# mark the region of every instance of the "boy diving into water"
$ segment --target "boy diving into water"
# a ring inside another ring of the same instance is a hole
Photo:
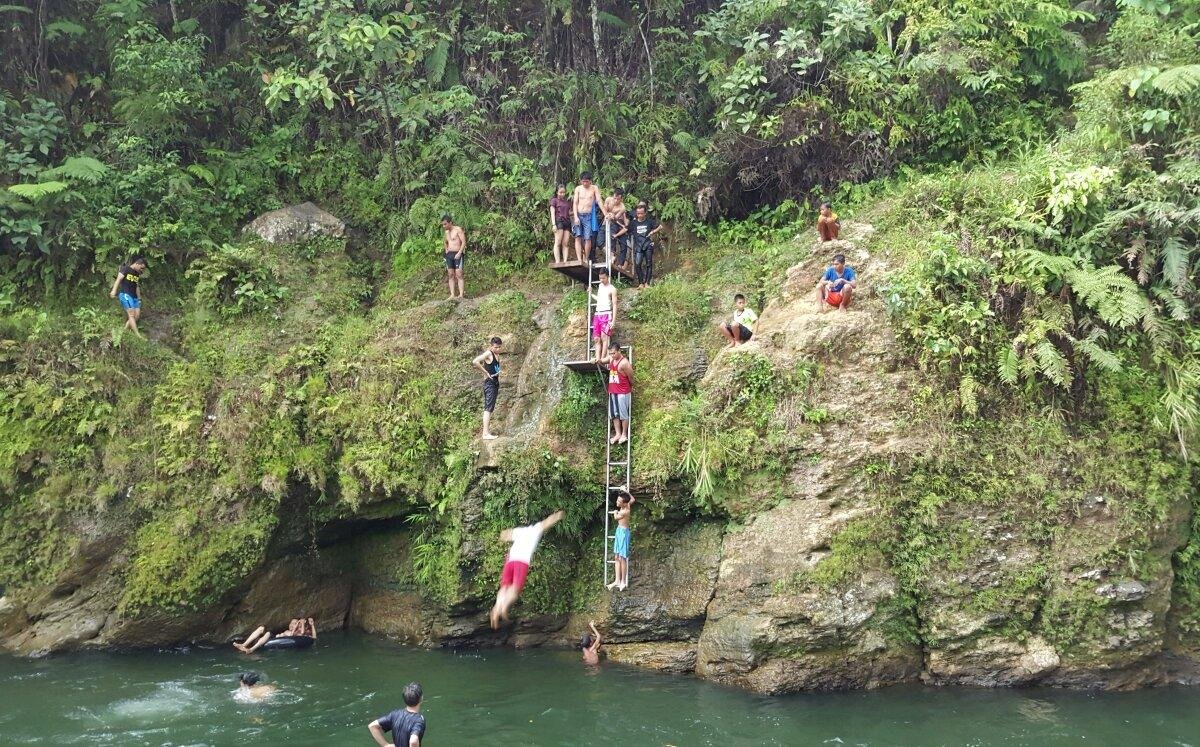
[[[502,541],[511,543],[502,572],[501,585],[489,617],[492,629],[498,629],[501,621],[507,621],[509,609],[519,596],[525,583],[533,554],[544,532],[552,527],[564,517],[565,511],[559,510],[539,522],[526,526],[503,530],[500,535]]]

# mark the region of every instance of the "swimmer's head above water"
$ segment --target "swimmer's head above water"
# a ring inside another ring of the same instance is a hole
[[[244,687],[252,687],[258,684],[261,679],[261,675],[256,672],[247,672],[239,674],[238,679],[239,684]]]

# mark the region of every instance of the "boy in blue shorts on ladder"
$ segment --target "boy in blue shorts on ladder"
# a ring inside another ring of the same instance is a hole
[[[615,580],[605,588],[610,589],[624,590],[628,584],[628,560],[630,548],[631,534],[629,524],[631,505],[636,501],[627,490],[620,490],[616,496],[617,509],[611,512],[618,524],[614,536],[613,552],[616,562]]]

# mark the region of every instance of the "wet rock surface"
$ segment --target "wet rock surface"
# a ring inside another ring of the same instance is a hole
[[[807,405],[823,417],[811,423],[797,416],[794,456],[780,473],[742,485],[727,519],[674,517],[669,524],[635,520],[630,586],[622,592],[599,592],[589,608],[573,615],[516,615],[513,625],[492,632],[485,616],[492,599],[463,596],[448,602],[424,597],[401,569],[412,565],[413,530],[374,527],[400,510],[386,499],[368,505],[316,552],[291,542],[288,556],[266,562],[243,587],[207,611],[122,616],[116,609],[126,562],[120,535],[88,530],[54,584],[38,597],[0,596],[0,646],[27,656],[77,648],[158,646],[190,641],[224,642],[261,624],[278,629],[294,616],[315,617],[321,631],[347,626],[421,646],[574,646],[592,618],[603,632],[608,660],[770,693],[876,687],[915,680],[937,685],[1121,688],[1200,680],[1194,657],[1171,648],[1171,555],[1187,536],[1186,501],[1171,505],[1148,537],[1131,538],[1117,496],[1082,490],[1064,507],[1055,533],[1037,532],[1035,516],[952,499],[931,508],[924,520],[963,537],[953,562],[932,564],[917,578],[902,576],[884,560],[856,567],[834,583],[813,582],[846,528],[878,517],[887,496],[872,471],[938,448],[937,430],[913,427],[912,404],[926,384],[892,338],[877,291],[890,267],[871,253],[870,228],[847,222],[841,241],[804,248],[780,292],[762,311],[756,336],[740,352],[768,357],[776,368],[816,362],[821,377]],[[503,394],[495,419],[501,439],[474,445],[477,469],[499,468],[506,454],[540,443],[569,458],[587,445],[554,443],[549,423],[563,390],[561,363],[584,355],[583,313],[576,311],[562,328],[554,323],[558,299],[539,297],[527,332],[505,335]],[[849,312],[816,305],[814,281],[833,251],[845,252],[861,274],[859,298]],[[264,240],[294,241],[316,233],[340,234],[340,220],[304,204],[258,218]],[[471,493],[459,506],[461,588],[487,563],[482,499]],[[681,347],[664,356],[666,368],[691,385],[727,373],[731,356]],[[397,329],[387,344],[418,354],[436,343]],[[421,313],[462,316],[481,301],[429,302]],[[1143,549],[1136,569],[1116,551],[1137,539]]]

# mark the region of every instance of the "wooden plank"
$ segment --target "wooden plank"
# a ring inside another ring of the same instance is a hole
[[[585,262],[572,261],[570,262],[550,263],[550,268],[571,278],[572,279],[585,284],[588,282],[588,264]]]
[[[588,280],[588,266],[587,262],[569,261],[571,262],[549,263],[550,269],[563,274],[579,282],[587,284]],[[624,277],[632,281],[636,281],[636,277],[634,273],[624,268],[619,267],[614,269],[614,273]]]
[[[567,361],[562,364],[573,371],[580,373],[586,373],[600,371],[600,364],[590,360],[580,360],[578,361]]]

